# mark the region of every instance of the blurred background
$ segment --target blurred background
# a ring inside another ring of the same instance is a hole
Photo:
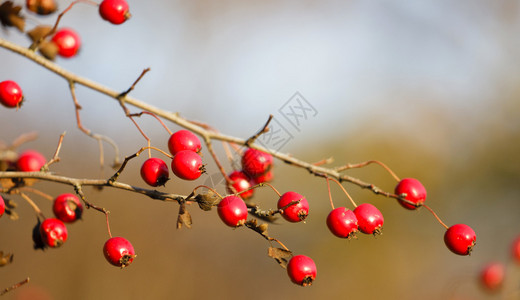
[[[64,68],[117,90],[126,90],[145,67],[152,68],[130,95],[153,105],[208,124],[229,135],[247,138],[257,131],[272,113],[292,137],[280,150],[312,163],[333,156],[337,165],[380,159],[402,177],[419,178],[428,189],[428,203],[448,225],[465,222],[477,232],[477,245],[470,257],[455,256],[443,245],[444,230],[426,210],[407,211],[394,200],[378,196],[356,186],[343,184],[358,203],[369,202],[377,206],[385,216],[384,234],[376,237],[361,235],[350,241],[334,238],[324,223],[330,208],[325,181],[276,161],[274,185],[281,191],[294,190],[306,196],[312,209],[306,224],[289,224],[280,219],[269,227],[269,234],[283,241],[295,254],[306,254],[316,261],[319,275],[312,287],[302,288],[291,283],[285,271],[267,256],[268,243],[249,229],[230,229],[220,221],[215,210],[203,212],[195,205],[188,207],[194,222],[192,229],[175,230],[178,206],[122,191],[85,189],[89,201],[109,209],[112,233],[131,240],[139,257],[123,271],[106,263],[101,248],[108,237],[103,214],[88,209],[81,221],[69,226],[69,241],[59,249],[33,251],[31,233],[36,220],[30,206],[17,197],[19,220],[0,219],[0,250],[15,254],[11,265],[0,268],[0,289],[30,277],[32,282],[6,295],[5,299],[310,299],[322,298],[385,299],[518,299],[520,266],[510,260],[511,241],[520,234],[520,67],[520,2],[512,0],[478,1],[239,1],[235,0],[129,1],[132,18],[118,27],[100,19],[95,7],[79,3],[62,19],[61,26],[74,28],[81,36],[83,45],[77,58],[56,60]],[[51,158],[61,133],[67,131],[60,156],[62,160],[51,170],[70,177],[108,178],[114,171],[98,167],[98,143],[82,134],[76,127],[74,109],[66,81],[22,57],[0,48],[0,80],[15,79],[23,89],[27,100],[19,111],[0,108],[0,139],[8,143],[24,132],[38,131],[39,138],[20,147],[36,149]],[[131,154],[147,144],[114,100],[81,87],[76,88],[84,126],[114,139],[122,149],[122,156]],[[508,265],[508,281],[499,295],[486,294],[476,283],[480,268],[492,260]],[[315,111],[293,127],[281,112],[297,91]],[[347,173],[392,192],[396,182],[377,165]],[[209,172],[194,183],[173,178],[163,190],[184,194],[217,172],[208,152],[202,151]],[[137,120],[157,148],[166,149],[167,133],[154,119],[145,116]],[[132,161],[119,180],[144,187],[138,174],[144,155]],[[274,207],[277,200],[269,190],[259,190],[254,199],[265,208]],[[73,191],[71,187],[40,182],[35,186],[52,195]],[[1,37],[28,47],[29,39],[12,29],[0,32]],[[28,14],[27,27],[54,23],[56,16],[39,18]],[[334,205],[350,207],[339,188],[333,187]],[[46,215],[52,215],[50,201],[33,196]],[[113,159],[113,152],[105,146],[106,161]],[[70,1],[58,1],[62,11]],[[221,144],[214,145],[224,160]],[[180,128],[168,123],[172,131]]]

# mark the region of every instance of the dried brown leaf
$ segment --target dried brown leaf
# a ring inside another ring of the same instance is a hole
[[[269,247],[268,252],[268,256],[271,257],[276,260],[279,265],[283,268],[286,269],[288,262],[293,255],[292,252],[281,248]]]
[[[3,251],[0,251],[0,267],[7,265],[11,263],[12,263],[14,255],[12,253],[8,253],[4,255]]]
[[[20,13],[22,6],[15,6],[12,1],[6,1],[0,5],[0,23],[5,27],[15,27],[19,30],[23,32],[24,31],[25,23],[24,17]]]
[[[187,211],[184,203],[181,203],[179,210],[179,212],[177,222],[177,229],[181,229],[183,227],[181,226],[186,226],[187,228],[191,228],[192,220],[191,216],[188,211]]]

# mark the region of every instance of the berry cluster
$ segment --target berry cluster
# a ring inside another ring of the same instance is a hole
[[[185,180],[197,180],[205,171],[200,154],[201,148],[201,143],[198,137],[188,130],[180,130],[170,135],[168,142],[168,147],[170,152],[173,157],[171,163],[172,172],[178,177]],[[167,165],[162,159],[153,157],[146,160],[141,167],[141,176],[148,185],[155,187],[164,185],[169,179],[169,171]]]

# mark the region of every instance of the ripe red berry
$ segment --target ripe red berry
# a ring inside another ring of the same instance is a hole
[[[0,217],[4,214],[5,210],[5,203],[4,199],[0,196]]]
[[[294,222],[299,222],[305,220],[308,215],[309,209],[309,205],[305,197],[295,192],[290,191],[285,193],[279,198],[277,206],[278,208],[283,210],[282,215],[287,221]],[[291,204],[291,202],[296,202],[298,203]]]
[[[131,264],[136,256],[134,249],[132,245],[129,241],[122,237],[112,237],[106,241],[103,248],[103,252],[105,257],[110,264],[123,268]]]
[[[339,207],[331,211],[328,216],[326,222],[329,229],[334,235],[341,238],[345,238],[349,239],[356,236],[355,235],[358,230],[358,221],[353,211],[350,210],[344,207]]]
[[[518,263],[520,263],[520,236],[519,236],[513,241],[512,246],[512,256],[514,260]]]
[[[63,57],[68,58],[75,56],[79,50],[81,45],[81,41],[79,35],[73,30],[69,28],[64,28],[57,31],[53,37],[51,42],[54,42],[58,48],[58,54]]]
[[[499,289],[502,285],[504,280],[505,274],[505,268],[503,264],[496,262],[487,265],[481,270],[480,277],[480,283],[486,290],[491,291],[495,291]]]
[[[167,164],[161,159],[157,158],[148,158],[143,164],[140,170],[141,176],[146,183],[151,186],[155,187],[160,186],[164,186],[169,179],[169,172]]]
[[[270,170],[264,174],[257,177],[253,178],[254,183],[257,184],[265,182],[270,182],[273,180],[274,176],[273,172],[274,171]]]
[[[55,248],[60,246],[67,240],[68,234],[67,229],[65,225],[61,220],[53,218],[48,218],[43,221],[40,225],[40,232],[41,238],[44,244],[50,247]]]
[[[83,211],[83,207],[79,199],[74,194],[66,193],[62,194],[55,198],[53,205],[53,211],[56,217],[60,220],[66,223],[70,223],[80,219]]]
[[[101,16],[104,20],[109,21],[110,23],[118,25],[123,23],[132,16],[129,11],[129,6],[125,0],[103,0],[99,6],[99,12]]]
[[[243,172],[239,171],[235,171],[228,175],[232,182],[232,187],[234,188],[237,193],[244,191],[250,188],[252,185],[249,179]],[[252,197],[254,193],[254,189],[252,189],[238,195],[244,199],[248,199]],[[233,193],[235,192],[228,188],[228,192]]]
[[[411,178],[406,178],[401,180],[395,188],[395,194],[403,196],[407,200],[413,202],[415,205],[408,203],[398,199],[399,203],[405,208],[412,210],[415,210],[425,202],[427,194],[426,190],[422,184],[417,179]]]
[[[18,171],[29,172],[35,172],[39,171],[45,165],[46,161],[45,157],[42,154],[35,150],[27,150],[21,154],[18,158],[16,162],[16,168]]]
[[[219,216],[223,222],[227,225],[231,227],[235,227],[240,226],[244,224],[247,218],[248,212],[247,207],[244,201],[240,198],[234,195],[230,195],[223,198],[219,203],[217,207],[217,211]]]
[[[189,150],[184,150],[175,154],[172,160],[171,167],[175,175],[182,179],[189,180],[194,180],[200,177],[204,171],[204,167],[202,163],[201,157],[196,152]]]
[[[269,154],[252,148],[248,148],[245,152],[242,157],[242,168],[243,172],[252,178],[255,178],[264,174],[270,170],[273,164],[273,157]]]
[[[8,80],[0,82],[0,103],[6,107],[11,108],[20,107],[23,101],[23,94],[22,90],[19,85],[15,82],[11,80]]]
[[[190,131],[186,130],[179,130],[171,135],[168,141],[168,147],[171,154],[174,155],[178,152],[184,150],[190,150],[199,153],[201,150],[201,143],[198,137]]]
[[[55,1],[56,0],[26,0],[26,7],[31,11],[40,15],[47,15],[52,13],[56,11],[57,9],[57,5]]]
[[[472,228],[467,225],[463,224],[457,224],[448,228],[444,236],[444,240],[447,247],[454,253],[460,255],[469,255],[476,243],[476,235]]]
[[[317,270],[316,266],[314,262],[311,258],[304,255],[297,255],[291,258],[287,266],[287,271],[290,278],[293,283],[303,286],[311,286],[317,275]]]
[[[355,208],[353,212],[354,212],[358,221],[359,230],[366,234],[381,234],[382,228],[384,223],[384,219],[382,214],[374,205],[367,203],[363,203]]]

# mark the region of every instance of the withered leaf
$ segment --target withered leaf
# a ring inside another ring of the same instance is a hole
[[[12,263],[14,255],[10,253],[8,253],[4,255],[3,251],[0,251],[0,267],[7,265],[11,263]]]
[[[179,212],[177,222],[177,229],[181,229],[183,225],[187,227],[187,228],[191,228],[192,220],[191,216],[187,210],[186,211],[185,203],[181,203],[179,210]]]
[[[34,243],[33,247],[35,250],[42,249],[40,250],[45,250],[46,248],[46,246],[43,241],[40,232],[40,226],[41,224],[40,219],[37,218],[37,222],[34,228],[33,227],[32,238]]]
[[[195,196],[195,199],[202,210],[207,211],[211,210],[212,206],[216,205],[220,200],[220,198],[217,194],[210,190],[206,191],[208,192],[204,192]]]
[[[283,268],[286,269],[288,262],[293,255],[292,252],[281,248],[269,247],[268,251],[268,255],[276,260],[279,265]]]
[[[15,27],[22,32],[24,31],[25,23],[24,17],[20,13],[22,6],[15,6],[12,1],[6,1],[0,5],[0,23],[5,27]]]

